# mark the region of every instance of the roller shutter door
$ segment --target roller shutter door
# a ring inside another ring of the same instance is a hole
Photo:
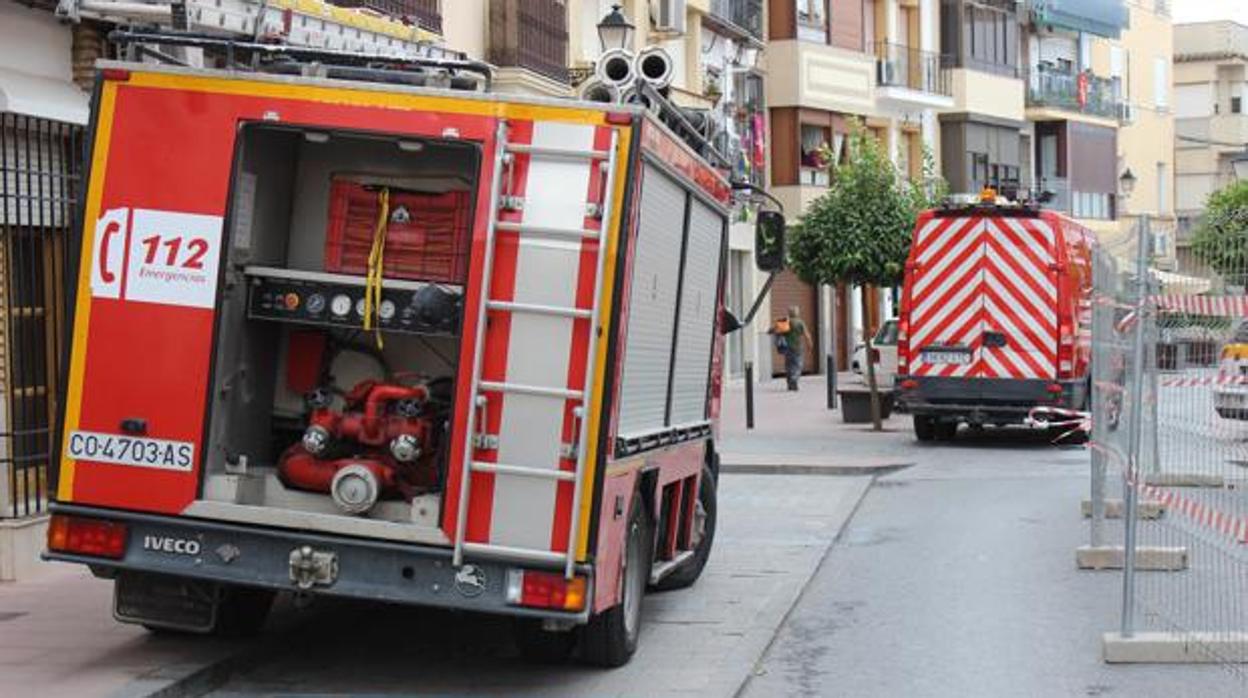
[[[690,213],[688,238],[681,298],[670,425],[684,425],[706,420],[707,393],[723,242],[724,220],[720,214],[695,198]]]
[[[672,342],[674,335],[681,249],[687,194],[675,181],[652,165],[644,167],[637,238],[634,255],[620,394],[617,434],[625,438],[665,427]]]

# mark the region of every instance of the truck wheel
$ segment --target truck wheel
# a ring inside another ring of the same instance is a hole
[[[939,422],[934,425],[935,436],[937,440],[944,441],[951,441],[955,439],[958,429],[958,422]]]
[[[542,621],[533,619],[518,619],[515,626],[515,640],[521,657],[527,661],[538,664],[557,664],[565,662],[571,654],[576,644],[576,635],[574,631],[551,631],[543,629]]]
[[[936,436],[936,426],[931,418],[923,415],[913,415],[913,422],[915,435],[918,441],[923,442],[930,442],[934,440]]]
[[[652,587],[662,591],[686,588],[694,584],[701,574],[707,562],[712,546],[715,532],[717,516],[717,496],[716,487],[711,471],[705,465],[701,475],[698,498],[695,504],[693,528],[693,555],[680,566]]]
[[[604,612],[593,617],[581,632],[580,645],[581,657],[588,664],[608,668],[618,667],[627,663],[636,650],[641,626],[641,603],[650,575],[654,546],[653,526],[646,512],[640,496],[635,494],[630,512],[621,581],[622,590],[620,603]]]

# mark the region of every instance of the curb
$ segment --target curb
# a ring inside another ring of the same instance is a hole
[[[738,461],[721,462],[719,474],[791,475],[848,476],[875,476],[889,474],[913,466],[914,462],[897,461],[824,463],[811,462],[807,463],[778,463]]]

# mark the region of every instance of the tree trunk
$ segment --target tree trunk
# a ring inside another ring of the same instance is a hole
[[[874,431],[882,431],[881,405],[875,369],[872,342],[872,331],[870,325],[870,311],[871,295],[868,291],[868,287],[864,283],[862,287],[861,300],[861,306],[863,322],[863,337],[865,349],[865,359],[870,399],[871,414]]]

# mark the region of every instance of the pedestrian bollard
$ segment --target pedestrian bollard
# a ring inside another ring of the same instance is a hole
[[[746,362],[745,367],[745,392],[746,422],[747,430],[754,428],[754,412],[753,391],[754,387],[753,372],[753,366],[752,362]]]
[[[828,410],[836,409],[836,390],[837,386],[836,367],[836,360],[833,354],[826,355],[827,393],[826,401]]]

